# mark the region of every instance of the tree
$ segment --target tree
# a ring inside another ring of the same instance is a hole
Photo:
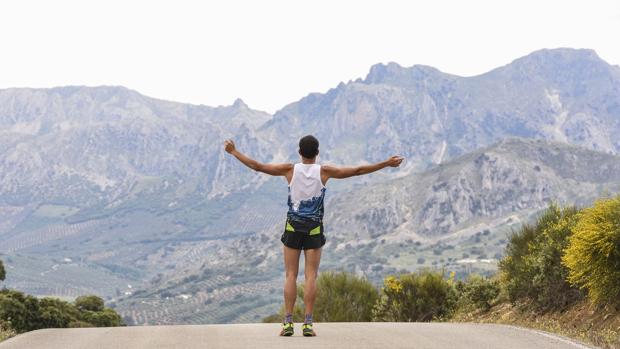
[[[86,295],[77,297],[74,303],[77,308],[81,311],[92,311],[96,312],[104,310],[104,301],[100,297],[93,295]]]
[[[6,277],[6,273],[3,262],[4,261],[0,260],[0,281],[4,281]]]
[[[112,309],[103,307],[103,300],[95,295],[78,297],[75,303],[70,303],[56,298],[48,297],[40,299],[10,289],[1,289],[0,294],[0,323],[7,324],[18,333],[45,328],[90,327],[98,327],[123,326],[122,318]]]
[[[568,280],[574,285],[587,290],[589,295],[594,302],[599,304],[612,303],[616,304],[620,303],[620,195],[612,199],[605,199],[596,201],[594,206],[583,210],[580,215],[563,258],[563,262],[569,270]]]
[[[23,294],[22,292],[6,289],[2,289],[0,292],[0,319],[10,324],[10,327],[19,332],[24,332],[40,328],[36,326],[39,322],[39,304],[38,299],[32,296]]]
[[[24,332],[27,328],[27,310],[24,304],[13,298],[0,294],[0,319],[8,323],[10,327],[18,331],[23,330]]]
[[[85,311],[81,314],[84,321],[93,325],[96,327],[114,327],[123,325],[121,316],[114,311],[114,309],[106,308],[100,311]]]
[[[76,307],[69,303],[56,298],[48,297],[40,299],[39,306],[39,315],[40,319],[37,328],[65,328],[69,326],[69,324],[80,319],[80,313],[76,308]]]

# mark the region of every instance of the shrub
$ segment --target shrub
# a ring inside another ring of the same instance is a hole
[[[314,307],[313,317],[316,321],[327,322],[364,322],[371,321],[372,317],[372,309],[378,297],[378,292],[374,286],[367,280],[345,272],[326,272],[319,275],[317,282],[317,295]],[[303,299],[303,288],[301,286],[299,294],[300,298]]]
[[[374,286],[367,280],[345,272],[325,272],[320,274],[317,280],[317,295],[313,312],[313,320],[323,322],[364,322],[371,321],[372,317],[372,309],[378,297],[378,292]],[[298,285],[297,292],[297,300],[293,315],[294,322],[300,322],[304,320],[304,311],[302,306],[304,295],[303,285]],[[280,322],[284,316],[285,311],[283,306],[279,313],[271,315],[263,319],[263,322]]]
[[[24,328],[27,326],[26,317],[26,313],[27,311],[24,305],[20,302],[12,298],[8,297],[4,295],[0,295],[0,319],[6,322],[8,326],[17,329]]]
[[[270,315],[262,319],[262,322],[267,323],[278,323],[282,322],[285,316],[285,308],[283,304],[278,313]],[[293,322],[303,322],[305,318],[303,308],[299,305],[302,301],[298,298],[295,304],[293,312]],[[298,294],[299,296],[299,285],[298,287]]]
[[[574,234],[570,237],[570,242],[565,251],[563,262],[569,269],[568,280],[574,285],[587,289],[589,295],[594,302],[599,304],[620,302],[620,196],[610,199],[598,200],[592,207],[584,209],[579,216],[579,220],[573,230]]]
[[[262,320],[263,323],[280,323],[278,322],[282,321],[282,315],[278,313],[279,314],[272,314],[265,317]]]
[[[22,293],[17,291],[6,289],[2,289],[0,292],[0,319],[6,322],[13,329],[18,332],[23,332],[33,330],[38,328],[39,318],[39,303],[37,298]]]
[[[77,321],[73,321],[68,324],[68,327],[71,328],[86,328],[93,327],[93,324],[84,321],[78,320]]]
[[[573,207],[561,208],[552,204],[537,220],[534,225],[525,225],[510,237],[504,258],[499,262],[500,278],[509,298],[513,303],[520,299],[529,300],[539,309],[544,310],[562,308],[580,298],[580,293],[567,282],[568,270],[562,263],[563,251],[568,244],[568,240],[577,221],[577,210]]]
[[[93,295],[88,295],[82,296],[77,297],[74,303],[77,308],[81,311],[93,311],[95,312],[104,310],[104,301],[100,297]]]
[[[11,337],[15,336],[17,333],[10,327],[8,323],[6,323],[2,320],[0,320],[0,342]]]
[[[71,304],[56,298],[46,297],[39,301],[39,318],[36,324],[36,328],[64,328],[68,327],[69,323],[76,321],[80,318],[80,312]]]
[[[459,309],[472,309],[470,308],[486,310],[490,309],[493,303],[500,293],[499,281],[495,279],[489,279],[476,274],[470,274],[466,282],[460,281],[456,283],[456,288],[459,295],[458,300]]]
[[[444,279],[443,273],[428,271],[420,271],[415,273],[402,275],[398,277],[392,276],[385,278],[380,297],[373,310],[373,319],[377,321],[429,321],[450,315],[456,302],[456,293],[451,281]]]
[[[70,303],[56,298],[48,297],[40,299],[13,290],[3,289],[0,293],[0,320],[7,324],[18,333],[39,329],[46,328],[86,327],[119,326],[123,325],[120,316],[112,309],[102,307],[103,300],[95,296],[78,297],[75,303]],[[91,311],[86,309],[97,309],[97,311]]]
[[[109,308],[106,308],[100,311],[84,311],[82,314],[82,318],[84,321],[93,325],[96,327],[113,327],[122,326],[122,317],[113,310]]]
[[[535,226],[525,224],[519,231],[514,233],[510,236],[508,244],[506,248],[506,255],[499,263],[499,271],[502,284],[508,295],[511,303],[518,299],[530,296],[530,289],[528,286],[530,277],[526,262],[526,259],[529,253],[529,246],[533,241],[536,234]]]

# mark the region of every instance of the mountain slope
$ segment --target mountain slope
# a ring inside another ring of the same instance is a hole
[[[528,220],[555,200],[564,203],[588,203],[606,191],[620,192],[620,157],[558,142],[512,138],[462,156],[424,172],[369,185],[360,185],[347,192],[332,193],[329,189],[325,221],[327,240],[322,262],[322,269],[341,269],[363,274],[378,283],[386,274],[426,267],[442,268],[460,275],[473,271],[484,273],[494,270],[497,260],[505,248],[506,238],[511,229]],[[116,310],[140,323],[192,323],[229,321],[244,322],[276,311],[281,301],[280,293],[282,272],[279,237],[282,227],[281,218],[271,227],[237,240],[214,242],[194,242],[194,248],[210,248],[208,259],[199,259],[203,264],[172,277],[155,280],[141,292],[118,301]],[[166,308],[165,315],[157,313]]]
[[[251,110],[240,100],[230,107],[213,108],[162,101],[146,97],[121,87],[65,87],[52,89],[12,89],[0,91],[0,133],[2,137],[0,164],[1,201],[9,205],[38,201],[57,202],[81,208],[101,203],[109,204],[126,196],[136,184],[162,178],[176,179],[200,178],[196,188],[206,194],[225,190],[236,185],[226,182],[227,175],[221,167],[221,139],[237,135],[240,144],[250,149],[255,156],[261,156],[260,142],[251,136],[251,129],[269,119],[269,114]],[[240,172],[241,177],[246,181],[252,178]]]
[[[372,239],[382,235],[397,236],[403,234],[410,238],[430,240],[452,233],[481,219],[491,220],[523,210],[538,210],[553,202],[583,204],[593,199],[605,189],[615,192],[620,182],[620,157],[562,143],[515,138],[509,138],[494,145],[462,156],[426,172],[372,185],[363,186],[342,194],[330,201],[326,218],[340,237],[356,239]],[[354,231],[346,231],[349,226],[357,227]]]

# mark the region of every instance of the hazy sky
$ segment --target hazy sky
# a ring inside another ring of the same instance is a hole
[[[394,61],[404,66],[423,64],[434,66],[445,72],[467,76],[479,74],[541,48],[570,47],[595,49],[602,58],[613,64],[620,64],[620,1],[524,1],[412,1],[323,1],[265,0],[243,1],[224,0],[220,1],[116,1],[15,0],[0,2],[0,87],[48,87],[66,85],[122,85],[150,96],[171,100],[216,106],[230,104],[239,96],[253,108],[273,112],[311,92],[323,92],[339,83],[365,76],[371,64]]]

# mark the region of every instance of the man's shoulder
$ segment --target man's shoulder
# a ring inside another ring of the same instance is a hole
[[[326,172],[327,173],[333,173],[333,172],[338,170],[339,169],[337,166],[330,164],[321,164],[321,170]]]

